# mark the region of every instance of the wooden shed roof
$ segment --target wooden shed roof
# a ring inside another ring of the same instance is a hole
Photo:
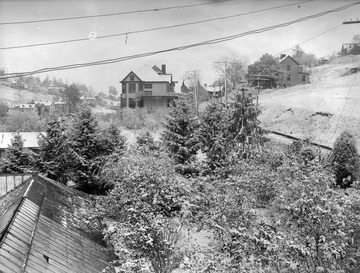
[[[59,272],[63,273],[84,272],[101,272],[108,264],[110,257],[110,253],[103,242],[100,232],[88,230],[84,225],[83,213],[91,205],[91,201],[87,195],[76,190],[70,188],[37,174],[0,199],[0,272],[47,272],[52,273]]]

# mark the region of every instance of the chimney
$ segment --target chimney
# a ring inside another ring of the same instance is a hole
[[[166,74],[166,65],[164,64],[162,64],[161,69],[163,74]]]
[[[280,59],[284,59],[282,58],[286,57],[286,54],[281,54],[280,57]]]

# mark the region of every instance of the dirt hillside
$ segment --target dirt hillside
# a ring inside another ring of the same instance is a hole
[[[327,64],[314,68],[310,78],[311,84],[294,86],[289,88],[276,90],[264,90],[260,96],[259,102],[263,109],[263,113],[260,118],[264,126],[269,129],[289,134],[303,138],[308,138],[311,140],[325,145],[332,146],[336,138],[342,131],[346,129],[353,133],[358,140],[358,147],[360,151],[360,72],[354,73],[350,73],[350,69],[356,67],[360,67],[360,56],[346,56],[335,60]]]
[[[0,84],[0,101],[2,101],[6,102],[9,106],[13,106],[18,105],[23,103],[27,103],[33,100],[36,101],[52,101],[53,97],[52,95],[37,93],[33,93],[26,90],[20,90],[14,89],[4,85]]]

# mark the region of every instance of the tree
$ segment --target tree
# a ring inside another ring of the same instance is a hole
[[[193,104],[192,98],[187,94],[183,94],[185,95],[180,95],[178,99],[174,102],[175,105],[171,108],[164,124],[164,131],[162,135],[162,140],[166,148],[168,149],[170,157],[174,158],[175,162],[181,164],[186,164],[196,153],[196,140],[194,139],[197,122],[195,114],[195,110]]]
[[[39,132],[43,131],[45,127],[45,123],[44,119],[35,112],[36,111],[26,112],[15,111],[13,112],[8,114],[8,115],[5,122],[7,131],[12,132]]]
[[[6,159],[1,161],[1,173],[5,174],[12,173],[20,173],[27,172],[31,170],[31,166],[33,161],[30,152],[24,148],[24,142],[20,134],[15,134],[11,141],[11,144],[8,149],[6,153],[7,157]]]
[[[0,101],[0,120],[2,120],[8,115],[9,111],[9,107],[6,102],[2,101]]]
[[[357,151],[355,139],[353,135],[347,131],[343,131],[340,135],[335,141],[333,151],[331,156],[330,161],[333,167],[336,178],[336,182],[339,186],[344,188],[349,187],[352,183],[360,178],[360,164],[358,151]]]
[[[204,112],[200,116],[199,126],[196,135],[198,141],[198,145],[202,152],[206,155],[209,166],[214,169],[214,168],[225,165],[227,161],[226,160],[232,147],[232,145],[227,136],[228,132],[229,113],[227,110],[221,103],[211,102],[206,108]]]
[[[225,74],[225,62],[227,63],[226,65],[226,69],[227,79],[230,84],[229,88],[233,89],[242,82],[245,78],[246,72],[246,68],[248,64],[249,61],[247,57],[240,56],[236,54],[232,54],[232,55],[222,57],[219,61],[215,62],[215,68],[216,70],[221,72],[221,76],[224,80]]]
[[[71,179],[69,169],[72,163],[69,154],[69,147],[68,138],[69,132],[68,127],[64,119],[60,118],[56,116],[50,116],[46,124],[45,134],[40,134],[38,144],[39,142],[39,158],[36,164],[36,169],[41,172],[46,174],[50,178],[65,184]]]
[[[261,113],[261,109],[254,104],[254,99],[250,94],[240,93],[240,89],[236,96],[234,105],[230,108],[231,112],[230,120],[229,121],[228,136],[231,140],[242,144],[242,155],[246,157],[246,152],[249,153],[249,146],[255,144],[261,143],[263,131],[260,126],[260,122],[258,118]],[[244,151],[247,146],[248,151]]]
[[[261,56],[259,60],[248,66],[248,72],[247,76],[248,78],[252,76],[258,75],[262,75],[270,77],[271,81],[270,85],[276,85],[276,84],[282,77],[283,73],[280,68],[279,61],[276,59],[271,55],[267,53],[262,56]]]
[[[151,153],[145,155],[137,150],[127,152],[117,163],[112,162],[106,167],[108,178],[114,182],[114,187],[107,196],[98,199],[96,210],[91,215],[93,219],[106,218],[109,224],[105,230],[106,235],[114,246],[118,259],[115,263],[121,272],[141,272],[146,269],[158,273],[169,273],[178,266],[183,254],[183,250],[179,248],[177,244],[180,238],[185,213],[183,205],[188,199],[189,186],[186,179],[176,173],[170,159],[165,154]]]
[[[116,87],[112,86],[109,86],[109,88],[108,92],[110,96],[116,97],[118,95],[118,91],[117,91]]]
[[[67,102],[68,102],[74,107],[81,101],[80,96],[81,98],[81,94],[79,88],[75,85],[77,84],[72,84],[69,86],[70,85],[66,85],[64,91],[62,91],[62,94]]]
[[[308,67],[312,67],[316,65],[317,63],[317,59],[315,55],[306,53],[298,44],[293,50],[293,52],[292,56],[300,65],[304,65]]]

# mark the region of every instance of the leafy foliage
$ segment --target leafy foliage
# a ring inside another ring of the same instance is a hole
[[[41,117],[36,114],[36,112],[23,112],[15,111],[13,112],[8,114],[6,118],[5,119],[5,126],[7,131],[12,132],[40,132],[44,130],[45,126],[45,120]]]
[[[180,231],[182,227],[183,205],[188,198],[189,185],[186,180],[176,173],[170,159],[166,155],[157,153],[144,155],[143,153],[135,151],[129,151],[117,162],[107,166],[106,171],[107,177],[114,182],[114,187],[106,197],[100,198],[94,215],[108,219],[108,227],[105,234],[115,246],[115,250],[119,258],[118,265],[122,272],[140,272],[138,270],[146,268],[152,268],[153,272],[170,272],[177,266],[182,255],[176,244],[180,237]]]
[[[262,56],[261,56],[259,60],[248,66],[248,76],[260,75],[264,75],[268,76],[273,79],[274,83],[281,79],[283,72],[281,71],[279,63],[277,59],[276,59],[271,55],[267,53]]]
[[[336,178],[336,181],[338,185],[345,188],[351,185],[352,182],[358,180],[360,176],[360,168],[359,155],[357,150],[354,136],[345,130],[336,140],[334,144],[333,152],[330,160],[333,167]]]

